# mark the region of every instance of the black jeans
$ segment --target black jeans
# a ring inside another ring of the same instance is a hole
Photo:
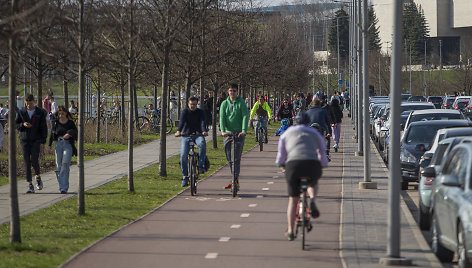
[[[35,173],[35,175],[40,175],[39,155],[40,153],[40,142],[38,141],[20,141],[23,153],[23,158],[26,175],[26,178],[27,182],[32,182],[31,165],[34,169]]]

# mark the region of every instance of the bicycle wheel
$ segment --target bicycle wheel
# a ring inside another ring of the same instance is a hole
[[[173,122],[171,118],[168,118],[167,120],[166,133],[168,134],[172,132],[173,126]]]
[[[235,149],[236,151],[235,144],[235,137],[233,137],[232,144],[232,150],[231,154],[232,154],[233,176],[232,184],[231,188],[232,192],[232,196],[235,197],[237,196],[238,189],[237,180],[236,182],[235,167]]]
[[[194,173],[195,172],[193,163],[194,161],[194,157],[193,155],[189,155],[188,158],[188,172],[190,182],[191,190],[191,194],[193,197],[194,193],[194,182],[195,178]]]
[[[302,250],[305,250],[305,239],[307,224],[306,219],[307,221],[306,206],[306,193],[303,193],[301,197],[300,196],[301,201],[300,204],[300,208],[302,224],[301,229],[302,227],[302,237],[301,241],[302,245]]]
[[[258,136],[260,151],[263,151],[263,147],[264,135],[264,131],[262,127],[259,127],[258,130],[258,134],[259,132]]]
[[[193,162],[193,171],[194,169],[193,175],[192,186],[194,195],[198,194],[197,193],[197,183],[199,174],[198,167],[198,156],[196,153],[194,156]]]
[[[142,130],[149,127],[149,119],[147,117],[143,116],[139,116],[137,122],[136,127],[138,130]]]

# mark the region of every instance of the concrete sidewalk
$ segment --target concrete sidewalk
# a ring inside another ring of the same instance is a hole
[[[78,187],[78,169],[76,165],[72,165],[70,172],[70,185],[68,194],[59,194],[58,183],[54,172],[49,172],[41,174],[44,186],[43,190],[40,191],[35,188],[36,194],[25,194],[27,187],[26,181],[18,182],[18,187],[20,215],[23,216],[42,208],[46,207],[62,200],[70,198],[74,196]],[[125,150],[91,160],[85,162],[85,190],[93,189],[106,183],[128,175],[128,150]],[[160,140],[156,140],[150,143],[134,147],[134,172],[159,162]],[[0,188],[0,224],[10,221],[10,210],[9,185],[5,185]],[[167,136],[166,147],[167,158],[180,153],[180,139],[171,135]],[[212,139],[207,137],[207,142]]]
[[[386,256],[387,240],[388,184],[388,170],[374,146],[371,142],[371,173],[372,181],[377,182],[379,188],[375,190],[359,190],[359,182],[363,180],[363,157],[354,156],[358,146],[353,137],[354,133],[350,119],[345,118],[342,131],[344,138],[344,142],[342,150],[344,154],[343,171],[342,225],[341,240],[341,251],[345,267],[379,267],[379,259]],[[405,202],[401,198],[401,256],[412,260],[414,266],[425,267],[443,267],[437,259],[431,252]]]

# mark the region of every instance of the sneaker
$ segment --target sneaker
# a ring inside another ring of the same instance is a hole
[[[28,194],[29,193],[35,193],[34,187],[33,184],[29,184],[29,188],[26,193]]]
[[[337,144],[336,143],[333,147],[335,152],[338,152],[339,145]]]
[[[310,205],[310,213],[312,217],[313,219],[314,217],[314,219],[319,217],[320,215],[320,213],[316,206],[315,201],[313,200],[311,200]]]
[[[62,190],[60,193],[63,194],[67,194],[67,191]]]
[[[285,232],[285,236],[289,241],[293,241],[296,237],[294,233],[290,232]]]
[[[37,181],[36,187],[38,190],[42,190],[43,188],[43,183],[41,179],[41,177],[36,177],[36,183]]]
[[[189,178],[188,177],[184,177],[182,180],[181,186],[184,187],[188,186],[188,182]]]
[[[232,185],[232,182],[230,182],[226,187],[225,185],[224,189],[231,189]],[[240,181],[236,180],[238,189],[240,188],[239,182]]]
[[[331,162],[331,159],[329,155],[327,155],[328,162]]]

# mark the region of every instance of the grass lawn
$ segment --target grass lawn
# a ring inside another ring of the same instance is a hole
[[[21,224],[22,244],[9,245],[9,224],[0,225],[0,267],[56,267],[87,246],[134,220],[139,218],[156,208],[181,191],[181,174],[179,164],[179,155],[167,159],[167,177],[158,176],[158,164],[143,169],[135,173],[135,192],[130,194],[127,190],[127,177],[122,178],[86,192],[86,215],[81,216],[77,215],[77,201],[76,197],[57,203],[49,207],[37,211],[21,218]],[[221,137],[218,137],[218,149],[212,149],[211,141],[207,145],[207,154],[211,162],[211,169],[200,177],[203,178],[214,172],[226,163]],[[253,130],[250,130],[245,142],[245,152],[255,145]],[[274,133],[279,127],[278,122],[269,126],[269,133]]]

